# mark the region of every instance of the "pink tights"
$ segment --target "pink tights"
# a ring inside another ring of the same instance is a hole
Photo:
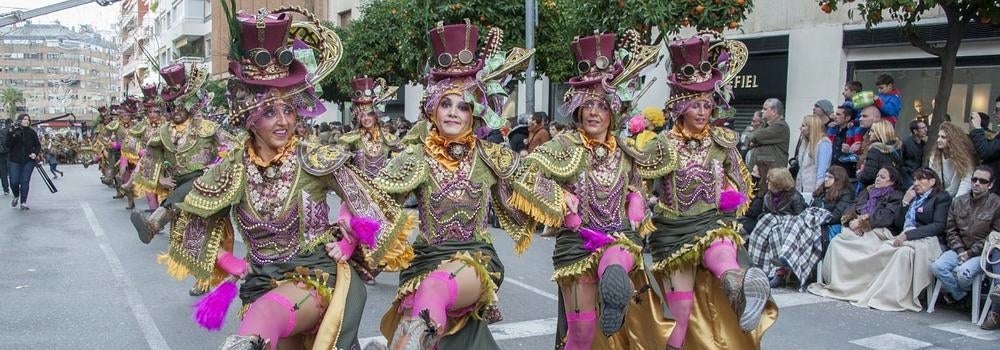
[[[596,329],[596,314],[595,310],[581,312],[567,311],[566,317],[567,321],[567,327],[566,342],[564,350],[587,350],[591,349],[592,343]]]
[[[666,293],[666,299],[668,307],[675,320],[676,324],[668,338],[667,343],[670,347],[682,348],[685,340],[693,304],[693,291],[674,291]]]
[[[146,196],[147,203],[148,207],[148,209],[153,210],[154,210],[159,207],[159,203],[157,194],[153,193],[147,193]]]
[[[270,291],[251,304],[240,325],[237,334],[242,335],[258,335],[263,339],[270,340],[270,349],[275,350],[280,339],[290,336],[295,328],[296,322],[294,313],[296,306],[284,296]]]
[[[456,300],[458,295],[458,289],[456,281],[452,278],[451,274],[443,271],[434,271],[425,279],[421,283],[413,295],[413,304],[410,317],[418,318],[420,313],[424,310],[428,310],[430,315],[431,320],[441,327],[445,327],[447,320],[447,310],[452,307]]]
[[[599,279],[603,274],[606,268],[612,265],[621,265],[625,271],[628,272],[632,270],[634,262],[634,257],[628,250],[621,246],[612,246],[605,250],[599,261],[597,273]]]
[[[719,239],[715,241],[704,251],[702,263],[716,278],[721,278],[724,272],[735,269],[740,269],[737,259],[737,253],[735,245],[730,239]]]

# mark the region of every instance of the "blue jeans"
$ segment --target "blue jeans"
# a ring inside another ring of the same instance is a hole
[[[958,254],[953,250],[949,250],[945,252],[932,264],[931,269],[936,278],[941,282],[943,288],[952,296],[954,300],[962,300],[972,288],[973,279],[978,275],[982,273],[980,267],[980,256],[970,258],[964,262],[960,264]]]
[[[19,163],[8,161],[8,169],[11,191],[14,197],[16,198],[20,197],[20,203],[25,204],[26,203],[29,190],[29,185],[35,165],[33,162]]]

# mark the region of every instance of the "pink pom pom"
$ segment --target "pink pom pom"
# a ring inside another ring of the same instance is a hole
[[[613,242],[613,238],[606,234],[600,231],[587,228],[580,228],[580,234],[584,241],[583,248],[584,248],[590,251],[595,251]]]
[[[205,329],[212,331],[217,331],[221,329],[227,314],[230,305],[237,295],[238,288],[235,282],[230,280],[226,280],[218,286],[211,292],[203,297],[193,306],[195,310],[193,316],[195,322]]]
[[[381,228],[381,226],[378,221],[369,218],[361,217],[351,217],[350,224],[353,234],[359,241],[370,249],[374,249],[376,245],[376,239]]]
[[[570,213],[564,216],[564,226],[569,229],[576,230],[581,224],[581,220],[580,216],[576,213]]]
[[[634,135],[639,133],[643,131],[646,127],[646,120],[644,116],[640,114],[630,117],[628,128],[630,133]]]
[[[119,142],[115,141],[111,143],[111,148],[115,150],[119,150],[121,149],[121,145]]]
[[[238,258],[228,251],[222,251],[217,255],[216,265],[229,274],[235,276],[242,276],[247,270],[247,262]]]
[[[745,203],[747,199],[743,194],[737,191],[733,190],[727,190],[720,193],[719,205],[719,209],[724,212],[732,212]]]
[[[642,197],[638,192],[630,192],[627,196],[627,216],[630,221],[642,221],[645,217],[645,202]]]

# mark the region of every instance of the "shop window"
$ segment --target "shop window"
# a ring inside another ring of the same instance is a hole
[[[896,88],[900,91],[902,97],[901,110],[896,127],[898,134],[909,135],[907,126],[918,114],[915,105],[922,105],[922,114],[927,115],[932,114],[935,97],[940,76],[940,68],[913,68],[911,69],[894,69],[860,70],[855,71],[854,79],[863,83],[865,90],[875,90],[875,82],[880,74],[890,74],[894,79]],[[956,68],[951,94],[949,100],[947,113],[951,121],[961,125],[968,122],[970,114],[974,112],[992,113],[995,98],[1000,95],[1000,67],[962,67]]]

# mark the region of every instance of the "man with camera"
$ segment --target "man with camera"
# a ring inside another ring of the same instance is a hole
[[[31,120],[28,114],[24,113],[18,115],[13,126],[7,134],[7,139],[5,143],[9,153],[7,163],[10,181],[10,189],[14,197],[11,202],[11,207],[18,207],[19,203],[22,210],[28,210],[27,199],[31,177],[40,153],[41,146],[38,135],[31,127]]]

